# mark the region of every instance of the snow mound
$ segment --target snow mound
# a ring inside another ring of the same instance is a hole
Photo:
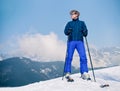
[[[67,82],[65,78],[63,81],[61,77],[59,78],[54,79],[46,81],[43,81],[28,85],[20,87],[16,87],[12,88],[10,87],[4,88],[0,88],[0,91],[119,91],[120,83],[120,75],[119,70],[120,72],[120,66],[116,66],[116,67],[107,68],[98,70],[95,70],[95,73],[97,82],[86,81],[81,79],[79,73],[77,74],[72,75],[72,77],[73,77],[75,81],[73,82]],[[102,88],[100,88],[101,83],[102,84],[106,84],[106,83],[110,85],[110,87]],[[90,74],[92,78],[92,73],[90,70],[89,74],[90,72]]]

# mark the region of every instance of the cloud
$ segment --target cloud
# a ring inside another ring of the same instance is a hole
[[[65,61],[66,49],[66,43],[58,38],[57,34],[56,34],[52,32],[50,34],[44,35],[40,33],[28,33],[21,36],[16,37],[15,41],[12,40],[11,42],[9,41],[6,46],[0,46],[0,49],[1,47],[3,51],[6,51],[8,57],[12,57],[16,56],[21,57],[26,57],[36,61]],[[103,67],[115,65],[120,65],[120,48],[117,47],[113,48],[106,48],[102,49],[102,51],[95,47],[97,46],[93,45],[90,44],[90,51],[92,59],[92,60],[94,67]],[[78,53],[75,51],[73,58],[72,64],[76,67],[78,68],[80,65]],[[86,50],[88,62],[89,67],[90,67],[90,63],[88,53],[86,47]],[[1,55],[0,59],[3,59]]]
[[[40,60],[49,61],[53,60],[51,61],[56,61],[60,60],[58,61],[64,60],[65,53],[66,47],[65,49],[66,45],[62,40],[58,39],[57,35],[55,33],[51,32],[51,33],[47,35],[43,35],[39,33],[33,34],[28,34],[24,35],[20,38],[19,38],[18,42],[19,48],[19,52],[21,53],[20,55],[27,57],[28,57],[38,60],[38,59]]]

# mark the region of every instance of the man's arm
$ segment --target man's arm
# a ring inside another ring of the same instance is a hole
[[[85,23],[83,21],[83,35],[85,38],[88,34],[88,31]]]
[[[70,24],[68,22],[66,26],[65,25],[65,30],[64,31],[65,35],[69,35],[72,31],[72,28],[70,28]]]

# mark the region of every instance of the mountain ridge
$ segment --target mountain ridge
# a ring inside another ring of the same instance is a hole
[[[58,77],[62,76],[63,70],[63,68],[64,62],[60,61],[52,62],[40,62],[32,61],[31,59],[22,57],[23,58],[17,57],[12,57],[14,58],[9,58],[3,61],[0,61],[0,87],[9,86],[21,86],[26,85],[31,83],[40,81],[47,80]],[[78,70],[73,67],[72,66],[73,72],[74,73],[78,72]]]

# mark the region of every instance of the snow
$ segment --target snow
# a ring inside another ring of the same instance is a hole
[[[47,73],[53,71],[49,68],[46,68],[42,70],[39,72],[46,74],[47,76]]]
[[[120,66],[116,66],[116,67],[107,68],[98,70],[95,70],[96,78],[97,82],[82,80],[79,73],[77,74],[71,75],[74,79],[75,81],[71,83],[72,82],[67,82],[65,78],[63,81],[61,77],[59,78],[54,79],[45,81],[38,82],[28,85],[20,87],[8,87],[0,88],[0,91],[119,91],[120,83],[120,75],[119,70],[120,72]],[[110,85],[110,87],[102,88],[100,88],[101,83],[102,84],[106,84],[106,83]],[[89,74],[90,72],[90,74],[92,78],[92,73],[90,70]]]

